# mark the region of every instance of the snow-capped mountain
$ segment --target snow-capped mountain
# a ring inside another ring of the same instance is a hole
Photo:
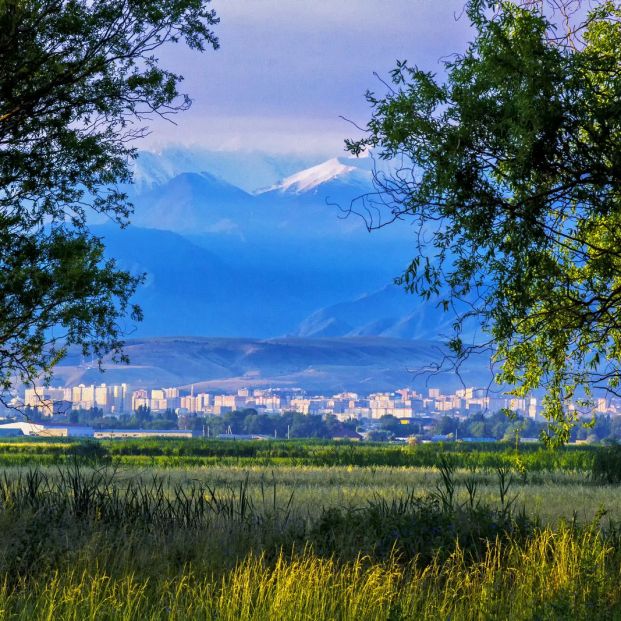
[[[163,159],[144,154],[137,160],[140,165],[136,170],[137,183],[132,189],[131,199],[135,207],[132,222],[139,226],[173,231],[188,234],[222,233],[250,241],[261,238],[285,236],[291,239],[307,239],[311,237],[331,237],[335,243],[341,238],[368,237],[365,221],[353,214],[347,217],[347,211],[354,201],[372,191],[372,160],[368,158],[335,158],[297,172],[264,192],[250,193],[210,172],[184,172],[174,175],[175,168],[191,168],[181,157],[169,165]],[[394,236],[396,228],[389,231],[388,236]],[[190,152],[185,158],[190,161],[193,156]]]
[[[219,153],[218,166],[208,167],[210,152],[168,150],[166,154],[143,153],[137,160],[131,198],[134,205],[133,226],[118,234],[106,231],[106,247],[124,265],[148,274],[147,282],[141,289],[136,300],[145,308],[146,320],[137,330],[143,336],[182,334],[273,337],[284,334],[313,337],[346,336],[381,336],[397,338],[436,338],[450,329],[450,319],[397,288],[383,289],[411,260],[410,229],[407,222],[399,222],[370,234],[364,220],[356,215],[359,197],[372,194],[375,160],[371,157],[354,158],[340,157],[290,170],[294,163],[250,154],[238,154],[236,175],[254,179],[251,160],[263,162],[263,179],[271,176],[269,189],[259,192],[245,191],[252,185],[248,180],[242,188],[224,177],[228,164]],[[281,181],[275,184],[275,174],[288,168]]]
[[[130,188],[130,194],[134,195],[149,191],[156,187],[160,186],[182,172],[195,172],[194,170],[190,171],[184,171],[182,167],[174,160],[159,156],[154,153],[146,151],[141,151],[137,159],[132,162],[133,185]]]
[[[277,192],[297,195],[309,193],[318,194],[328,185],[337,182],[345,186],[367,190],[372,186],[372,161],[369,157],[357,158],[336,157],[301,171],[287,177],[278,183],[260,192],[260,193]]]
[[[134,183],[129,190],[132,196],[151,190],[164,184],[182,173],[198,173],[207,172],[247,192],[252,192],[260,188],[273,185],[283,178],[321,162],[322,157],[310,155],[306,156],[294,154],[270,154],[258,151],[217,151],[200,148],[177,147],[172,146],[159,151],[140,151],[138,157],[132,164]]]

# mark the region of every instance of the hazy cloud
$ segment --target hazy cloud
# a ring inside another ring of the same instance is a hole
[[[338,0],[314,0],[308,3],[297,0],[214,0],[213,5],[223,20],[217,29],[222,49],[199,56],[185,50],[171,48],[162,53],[162,59],[185,76],[184,88],[194,99],[192,110],[178,118],[177,127],[158,121],[148,142],[153,146],[170,141],[201,144],[217,148],[265,148],[280,151],[309,149],[328,152],[341,149],[343,138],[352,134],[352,128],[339,118],[340,114],[363,124],[369,115],[363,93],[368,89],[380,91],[384,88],[372,72],[386,77],[397,59],[405,59],[429,70],[442,70],[438,60],[451,53],[463,50],[468,37],[469,26],[466,18],[455,19],[463,9],[463,0]]]

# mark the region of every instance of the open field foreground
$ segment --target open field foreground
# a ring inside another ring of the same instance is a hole
[[[257,443],[193,442],[184,449],[211,462],[176,465],[183,442],[130,441],[117,443],[9,442],[0,444],[3,471],[0,475],[0,619],[383,619],[621,619],[621,488],[611,482],[619,472],[617,449],[574,447],[551,453],[535,447],[484,446],[427,446],[411,447],[292,442]],[[409,455],[412,464],[385,465],[386,461],[402,462]],[[24,460],[38,455],[43,466]],[[125,462],[121,456],[148,461]]]

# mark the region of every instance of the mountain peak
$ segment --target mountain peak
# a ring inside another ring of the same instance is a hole
[[[338,179],[346,181],[350,179],[371,181],[371,174],[365,158],[360,159],[352,158],[336,157],[287,177],[277,184],[264,191],[276,190],[285,193],[300,194],[309,192],[328,182]]]

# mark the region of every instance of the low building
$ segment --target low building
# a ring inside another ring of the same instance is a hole
[[[216,439],[231,440],[266,440],[271,438],[265,435],[253,434],[218,434]]]
[[[353,430],[346,428],[342,428],[332,434],[331,440],[344,440],[359,441],[363,439],[363,436],[359,433]]]
[[[93,437],[93,430],[91,427],[68,425],[56,425],[35,423],[29,422],[22,421],[18,422],[7,423],[0,425],[0,433],[3,435],[16,435],[46,437]]]
[[[183,430],[163,430],[141,429],[113,429],[111,430],[103,430],[94,432],[95,439],[115,439],[138,438],[193,438],[193,431]]]

